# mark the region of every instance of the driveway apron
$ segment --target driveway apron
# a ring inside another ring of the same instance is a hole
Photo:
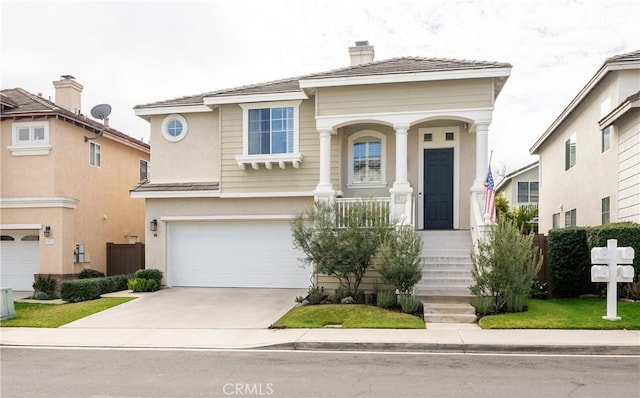
[[[294,306],[295,296],[305,295],[305,290],[295,289],[209,288],[168,288],[156,292],[142,294],[139,298],[62,326],[68,328],[112,328],[187,329],[259,329],[266,328],[278,319]]]

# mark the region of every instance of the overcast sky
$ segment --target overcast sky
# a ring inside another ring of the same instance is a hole
[[[640,49],[640,0],[433,1],[429,0],[401,1],[372,0],[360,1],[283,0],[253,1],[177,1],[39,2],[1,0],[1,85],[2,89],[19,87],[54,99],[53,80],[70,73],[83,85],[82,111],[87,114],[94,105],[105,102],[112,105],[111,126],[134,137],[148,140],[149,124],[133,114],[135,105],[225,88],[324,71],[349,65],[348,47],[358,40],[368,40],[375,48],[376,60],[405,56],[435,57],[508,62],[513,65],[512,73],[498,99],[489,132],[494,168],[511,171],[537,159],[527,153],[530,147],[599,68],[607,57]]]

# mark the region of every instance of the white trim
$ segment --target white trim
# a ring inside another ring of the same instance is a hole
[[[284,154],[270,154],[248,155],[236,155],[235,159],[238,165],[241,170],[246,170],[248,164],[257,171],[262,163],[266,169],[272,170],[274,164],[278,165],[279,168],[284,169],[286,168],[286,163],[291,163],[294,169],[298,169],[303,158],[301,153],[288,153]]]
[[[187,135],[188,131],[188,124],[186,120],[182,115],[178,114],[171,114],[166,116],[163,120],[161,124],[161,132],[164,139],[170,142],[176,142],[180,141]],[[183,129],[178,136],[174,136],[170,135],[167,131],[167,125],[174,120],[179,121],[182,125]]]
[[[444,80],[469,79],[500,77],[510,77],[511,67],[504,67],[502,68],[478,69],[467,69],[452,71],[440,71],[409,73],[358,76],[338,77],[332,77],[313,79],[303,79],[299,80],[299,84],[300,88],[310,88],[373,84],[409,82]]]
[[[220,196],[222,198],[265,198],[288,197],[314,197],[314,191],[300,191],[298,192],[266,192],[244,193],[221,193]]]
[[[0,230],[38,230],[42,229],[42,224],[0,224]]]
[[[461,134],[459,126],[452,126],[450,127],[436,127],[420,128],[418,131],[418,147],[419,151],[418,155],[419,159],[418,188],[417,213],[418,218],[417,223],[418,229],[424,229],[424,149],[440,149],[453,148],[454,152],[453,189],[453,229],[456,230],[460,228],[460,160]],[[433,141],[424,141],[422,136],[426,133],[435,133],[436,130],[444,134],[439,137],[433,136]],[[445,140],[444,132],[454,132],[454,141],[448,141]]]
[[[90,144],[89,148],[90,154],[89,155],[90,159],[89,165],[93,167],[100,168],[101,166],[101,145],[97,143],[93,142],[90,142]]]
[[[290,220],[296,216],[292,215],[220,215],[218,216],[164,216],[160,217],[160,221],[165,222],[173,222],[196,221],[200,222],[217,221],[281,221]]]
[[[239,104],[247,103],[264,102],[279,101],[302,100],[308,99],[308,96],[302,91],[297,91],[295,92],[267,93],[263,94],[229,95],[231,96],[219,96],[205,97],[203,101],[205,105]]]
[[[136,192],[134,191],[130,192],[130,197],[133,198],[151,199],[158,198],[211,198],[220,197],[220,191],[210,191],[156,191]]]
[[[386,148],[387,144],[386,139],[386,135],[378,131],[372,130],[362,130],[352,134],[347,138],[348,164],[347,186],[354,189],[361,188],[382,188],[386,187],[386,170],[387,166],[386,157]],[[380,140],[381,148],[381,167],[380,182],[367,182],[359,183],[354,181],[354,174],[353,165],[354,161],[353,156],[353,149],[354,141],[364,137],[373,137]]]
[[[12,145],[7,147],[13,156],[48,155],[52,148],[50,142],[49,121],[31,121],[29,122],[14,122],[11,124],[12,128]],[[29,140],[25,141],[19,141],[18,128],[29,128]],[[33,128],[42,128],[44,135],[42,140],[33,140]]]
[[[4,209],[17,208],[66,208],[75,209],[79,200],[77,199],[65,197],[19,197],[15,198],[0,198],[0,208]]]
[[[135,109],[135,115],[138,116],[163,115],[177,113],[189,113],[208,112],[212,112],[213,109],[205,105],[186,105],[182,106],[179,105],[175,106],[160,107],[148,108],[143,108]]]
[[[7,148],[13,156],[31,156],[44,155],[48,155],[52,148],[52,145],[45,145],[37,146],[8,146]]]

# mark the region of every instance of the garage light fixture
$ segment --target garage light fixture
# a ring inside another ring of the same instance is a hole
[[[51,233],[51,227],[48,225],[47,225],[44,230],[44,236],[46,237],[50,237]]]
[[[150,223],[150,231],[155,232],[157,231],[158,223],[157,219],[153,219]]]

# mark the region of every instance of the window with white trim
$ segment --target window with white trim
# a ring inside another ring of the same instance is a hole
[[[576,209],[572,209],[572,210],[565,212],[565,227],[574,227],[577,225],[576,222]]]
[[[161,132],[164,138],[168,141],[172,142],[176,142],[182,140],[186,135],[188,131],[188,124],[186,120],[182,115],[176,114],[171,114],[164,118],[161,124]]]
[[[100,167],[101,165],[101,149],[100,145],[92,142],[90,144],[90,164],[91,166]]]
[[[553,229],[560,228],[560,213],[556,213],[552,214],[552,227]]]
[[[243,110],[243,154],[235,157],[240,168],[245,169],[247,164],[258,169],[262,163],[267,169],[272,169],[272,164],[277,164],[283,169],[287,163],[291,163],[294,168],[298,168],[303,156],[299,153],[299,106],[302,101],[285,101],[279,102],[240,104]]]
[[[518,192],[517,191],[518,199],[518,203],[521,204],[538,203],[539,193],[538,182],[518,182],[517,186]]]
[[[17,122],[12,124],[12,145],[8,148],[14,156],[29,155],[47,155],[51,149],[49,138],[49,121],[40,121],[38,122]]]
[[[571,168],[576,165],[577,150],[577,146],[576,133],[573,133],[570,137],[565,143],[565,170],[569,170]]]
[[[144,160],[140,160],[139,167],[140,165],[139,174],[139,180],[141,181],[148,180],[149,176],[149,167],[148,162]]]
[[[601,152],[603,153],[609,150],[611,145],[611,126],[609,126],[602,130],[601,131]]]
[[[606,197],[601,199],[601,220],[603,225],[610,223],[610,197]]]
[[[377,187],[385,185],[385,150],[386,144],[385,135],[375,131],[363,131],[349,136],[349,184],[360,187],[369,186]]]

